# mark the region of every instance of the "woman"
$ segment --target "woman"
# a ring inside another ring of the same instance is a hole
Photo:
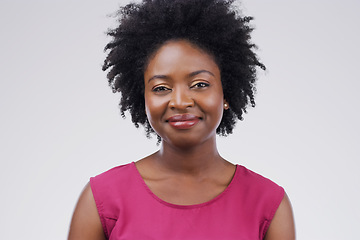
[[[120,9],[120,25],[108,34],[114,38],[106,47],[109,52],[102,69],[109,70],[108,78],[113,90],[121,92],[121,113],[129,111],[135,126],[144,125],[148,137],[154,133],[161,144],[160,150],[136,162],[114,168],[91,179],[81,195],[75,210],[68,239],[250,239],[285,240],[295,239],[294,224],[290,202],[283,189],[269,180],[241,166],[230,163],[219,155],[216,145],[216,134],[225,135],[232,133],[236,120],[241,118],[249,103],[254,106],[254,86],[256,78],[256,67],[264,68],[253,51],[255,45],[250,42],[251,29],[248,24],[251,18],[238,16],[231,0],[145,0],[139,4],[130,4]]]

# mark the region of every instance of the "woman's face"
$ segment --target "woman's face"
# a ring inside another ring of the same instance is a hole
[[[185,40],[179,40],[166,42],[151,58],[144,73],[145,89],[145,99],[146,113],[149,121],[153,129],[162,137],[163,141],[179,147],[190,147],[204,142],[216,136],[216,130],[222,118],[224,107],[224,102],[220,71],[212,56]]]

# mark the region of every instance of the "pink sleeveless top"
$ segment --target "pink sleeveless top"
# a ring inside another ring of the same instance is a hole
[[[273,217],[284,195],[283,188],[238,164],[233,178],[225,191],[210,201],[200,204],[183,206],[165,202],[152,193],[143,180],[136,168],[134,162],[126,165],[116,167],[110,170],[90,179],[90,183],[105,235],[109,240],[146,240],[150,239],[159,240],[248,240],[263,239]]]

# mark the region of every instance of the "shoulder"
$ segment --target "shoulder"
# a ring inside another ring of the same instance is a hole
[[[280,186],[274,182],[269,179],[242,166],[237,165],[236,173],[234,177],[236,187],[236,191],[238,195],[243,196],[244,200],[254,205],[259,213],[265,214],[265,218],[270,221],[283,198],[285,193],[284,189]]]
[[[84,239],[91,240],[100,240],[105,239],[105,237],[100,218],[99,217],[96,206],[91,189],[88,183],[84,188],[80,196],[77,204],[75,208],[71,223],[70,228],[68,239],[70,240],[74,239],[79,240]]]
[[[116,205],[111,202],[115,199],[118,199],[118,195],[123,194],[124,188],[128,187],[129,179],[134,174],[133,163],[127,164],[115,167],[94,177],[90,177],[90,182],[86,185],[80,196],[74,212],[69,234],[69,239],[105,239],[109,232],[113,226],[112,218],[116,218]]]
[[[134,168],[134,163],[133,162],[126,164],[117,166],[110,169],[91,178],[91,180],[93,179],[99,181],[108,181],[108,180],[127,177],[128,175],[133,173],[132,170],[133,166]]]
[[[103,206],[107,204],[111,199],[117,199],[131,188],[134,183],[133,180],[138,178],[135,165],[133,162],[127,164],[118,166],[104,172],[94,177],[90,177],[90,186],[97,206],[100,214],[102,212]]]
[[[246,206],[251,208],[251,214],[254,215],[263,223],[262,228],[262,235],[263,237],[269,228],[270,230],[270,225],[275,226],[276,229],[277,216],[283,214],[281,213],[284,209],[288,209],[289,202],[287,197],[283,188],[271,180],[242,166],[238,165],[236,175],[238,194],[243,197]],[[272,224],[274,219],[275,224]],[[275,239],[273,238],[267,238],[270,239]]]
[[[122,200],[126,197],[128,193],[133,191],[138,188],[140,180],[139,174],[136,169],[134,162],[127,164],[118,166],[104,172],[94,177],[90,177],[90,185],[93,196],[98,210],[101,218],[104,217],[116,218],[115,214],[118,209],[118,202]]]
[[[295,238],[295,227],[292,209],[290,201],[287,195],[285,194],[273,218],[265,236],[265,240],[294,240]]]
[[[251,170],[250,170],[243,166],[239,165],[237,165],[236,176],[237,180],[241,183],[242,188],[244,188],[247,192],[255,194],[260,194],[264,196],[265,197],[271,197],[271,196],[275,197],[280,198],[279,204],[283,197],[285,192],[283,188],[271,180]]]
[[[97,195],[98,191],[103,192],[115,190],[113,188],[120,186],[122,185],[120,184],[128,181],[132,176],[133,178],[135,174],[134,167],[134,163],[129,163],[127,164],[118,166],[104,172],[95,176],[90,178],[90,185],[94,195]]]

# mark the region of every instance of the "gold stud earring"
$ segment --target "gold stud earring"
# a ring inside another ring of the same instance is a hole
[[[229,107],[227,103],[224,103],[224,108],[226,111]]]

